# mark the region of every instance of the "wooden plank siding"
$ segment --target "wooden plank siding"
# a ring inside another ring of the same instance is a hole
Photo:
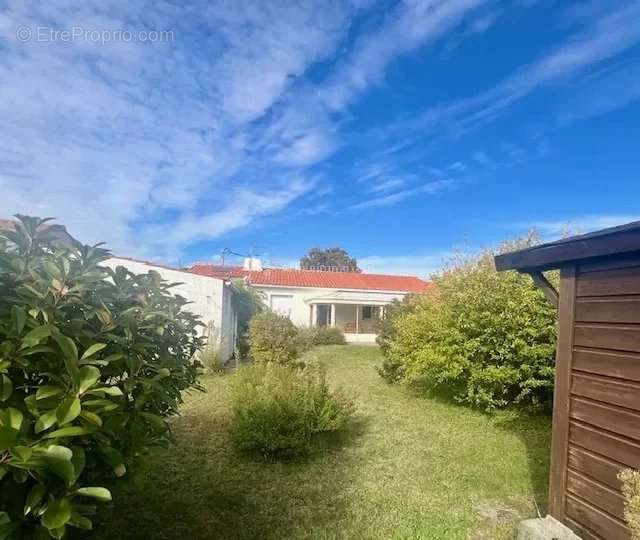
[[[553,446],[551,480],[550,513],[565,523],[585,539],[614,540],[631,540],[630,532],[624,521],[624,505],[618,473],[625,468],[640,468],[640,261],[636,256],[625,265],[616,260],[577,265],[574,271],[564,269],[561,274],[558,351],[556,362],[556,396],[554,400]]]

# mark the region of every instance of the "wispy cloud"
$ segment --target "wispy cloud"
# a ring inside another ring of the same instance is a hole
[[[4,216],[19,212],[57,217],[86,242],[105,240],[120,253],[174,257],[189,243],[217,237],[288,206],[313,186],[305,167],[330,155],[334,144],[332,129],[323,112],[316,109],[297,110],[285,99],[294,81],[310,67],[336,51],[357,5],[308,1],[304,4],[282,4],[252,1],[203,3],[192,7],[147,2],[78,4],[54,0],[46,4],[11,2],[0,11],[0,79],[12,83],[0,85],[0,115],[4,120],[0,139],[0,171],[3,194],[0,212]],[[173,39],[154,42],[113,40],[104,44],[86,39],[44,42],[17,40],[17,28],[49,27],[60,29],[81,28],[98,31],[121,28],[133,33],[143,30],[169,30]]]
[[[383,180],[372,185],[371,184],[370,191],[373,192],[383,192],[388,191],[399,188],[406,184],[407,180],[403,178],[390,178],[392,179]]]
[[[460,161],[456,161],[449,166],[450,169],[455,171],[458,172],[464,172],[467,170],[467,166],[462,162]]]
[[[344,109],[358,94],[367,90],[371,85],[380,84],[388,64],[398,56],[404,54],[441,37],[462,21],[466,15],[487,2],[487,0],[414,0],[399,3],[378,31],[365,35],[355,43],[353,51],[320,90],[320,95],[332,110]]]
[[[390,206],[401,202],[409,198],[424,194],[434,194],[443,190],[454,187],[456,183],[452,180],[440,180],[424,184],[417,187],[403,190],[387,195],[380,196],[368,199],[362,202],[354,204],[350,208],[354,210],[369,208],[382,207]]]
[[[590,28],[575,35],[565,43],[534,62],[520,69],[516,73],[500,82],[497,86],[477,96],[453,104],[448,111],[459,116],[461,127],[468,127],[483,120],[493,117],[504,109],[543,86],[568,77],[580,71],[611,58],[640,42],[640,2],[635,1],[599,18]]]

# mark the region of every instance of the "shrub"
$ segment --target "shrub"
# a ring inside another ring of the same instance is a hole
[[[135,276],[120,266],[115,271],[99,266],[109,253],[98,247],[62,245],[53,240],[42,220],[20,216],[15,231],[5,231],[0,238],[0,538],[63,538],[68,527],[91,529],[90,517],[96,507],[86,505],[88,499],[109,500],[111,495],[98,481],[107,474],[122,476],[131,460],[153,445],[168,445],[170,435],[166,417],[176,413],[184,391],[196,385],[196,366],[190,361],[201,344],[195,317],[182,309],[186,300],[172,296],[168,286],[156,272]]]
[[[393,333],[386,351],[387,371],[406,381],[421,382],[438,389],[445,389],[461,401],[487,409],[518,403],[539,407],[550,405],[553,387],[555,336],[555,311],[529,277],[515,272],[498,273],[494,270],[492,253],[486,253],[474,260],[460,261],[432,280],[434,284],[429,293],[411,303],[393,318]]]
[[[343,332],[339,328],[333,327],[325,327],[315,326],[313,327],[299,327],[298,329],[299,343],[302,350],[306,351],[316,346],[327,345],[343,345],[347,343]]]
[[[297,329],[288,318],[269,311],[265,311],[254,316],[249,323],[249,355],[257,362],[285,364],[294,364],[302,352]]]
[[[316,330],[313,342],[315,346],[330,345],[343,345],[347,343],[343,332],[339,328],[333,327],[328,327],[317,327]]]
[[[234,415],[231,425],[231,436],[236,446],[242,451],[256,451],[268,456],[291,458],[307,455],[312,448],[314,437],[320,433],[337,431],[345,427],[354,412],[353,403],[339,391],[332,392],[326,382],[324,370],[316,365],[298,369],[272,363],[268,364],[254,364],[240,368],[234,376],[232,390]]]
[[[383,355],[383,360],[381,365],[375,367],[381,377],[390,383],[400,382],[403,378],[405,374],[404,364],[388,354],[392,343],[397,338],[397,332],[395,326],[395,321],[398,316],[404,313],[408,313],[411,308],[412,302],[416,300],[418,296],[410,294],[405,296],[402,301],[394,300],[386,306],[383,317],[379,318],[376,323],[376,341]]]
[[[234,293],[234,302],[237,318],[237,324],[238,334],[236,355],[242,358],[246,358],[249,353],[249,325],[250,321],[253,316],[266,310],[263,293],[251,287],[241,279],[232,280],[232,285]]]
[[[220,345],[216,341],[216,331],[213,322],[210,322],[207,326],[206,339],[206,343],[197,354],[198,361],[209,374],[221,374],[225,373],[225,368],[222,361],[220,349]]]
[[[625,507],[624,511],[625,519],[630,529],[634,540],[640,540],[640,471],[629,469],[625,469],[619,474],[619,478],[622,483],[622,490],[625,501]]]

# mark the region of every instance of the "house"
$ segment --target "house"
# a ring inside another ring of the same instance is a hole
[[[298,326],[328,326],[340,328],[345,334],[347,341],[357,343],[375,343],[376,333],[376,321],[383,316],[385,307],[395,300],[401,300],[409,293],[423,293],[429,287],[429,283],[412,276],[389,275],[334,271],[263,268],[260,259],[246,258],[243,266],[226,266],[202,263],[193,265],[188,271],[197,275],[227,279],[242,278],[255,289],[263,293],[266,303],[271,309],[287,316]]]
[[[235,349],[237,330],[237,323],[235,305],[233,301],[233,289],[229,279],[202,275],[158,264],[121,257],[113,257],[101,264],[112,268],[123,266],[132,272],[138,274],[147,273],[152,270],[158,272],[162,278],[172,283],[180,283],[171,289],[174,294],[182,296],[190,302],[184,307],[191,312],[200,316],[203,323],[202,333],[206,334],[209,343],[213,343],[221,362],[225,362],[231,358]]]

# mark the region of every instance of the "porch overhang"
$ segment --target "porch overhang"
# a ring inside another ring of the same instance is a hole
[[[368,292],[359,293],[343,291],[337,291],[305,299],[305,302],[310,305],[327,304],[343,304],[380,306],[390,304],[390,299],[388,295],[384,295],[373,293],[366,293]]]

